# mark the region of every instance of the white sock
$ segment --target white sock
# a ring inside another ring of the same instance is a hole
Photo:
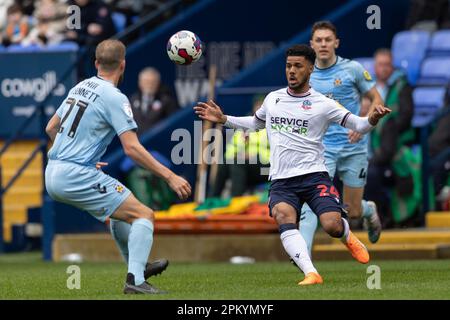
[[[318,219],[317,215],[313,212],[307,204],[303,204],[302,211],[299,225],[299,229],[300,233],[305,241],[306,242],[309,254],[311,256],[314,238],[315,233],[318,226]]]
[[[346,244],[348,240],[348,236],[350,231],[350,228],[348,223],[346,219],[342,218],[341,218],[343,225],[344,229],[344,233],[342,237],[341,236],[341,241],[345,244]]]
[[[305,275],[311,272],[318,273],[313,264],[308,253],[308,249],[305,241],[298,230],[291,229],[283,232],[280,236],[283,245],[285,250],[288,254],[294,261],[299,268],[303,271]]]

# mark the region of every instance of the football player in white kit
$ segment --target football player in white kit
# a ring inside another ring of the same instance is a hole
[[[201,119],[223,124],[228,128],[253,130],[266,128],[270,145],[270,172],[269,179],[271,180],[269,206],[271,215],[277,222],[282,243],[287,253],[306,276],[298,285],[320,284],[324,281],[313,265],[306,244],[297,227],[302,204],[307,203],[318,216],[323,228],[330,236],[341,239],[355,259],[361,263],[369,263],[369,254],[366,248],[349,229],[348,223],[342,216],[343,210],[337,190],[333,185],[325,167],[324,150],[322,139],[329,125],[335,123],[361,133],[368,133],[390,110],[380,105],[375,107],[366,118],[354,115],[334,100],[328,98],[312,89],[309,84],[309,79],[314,67],[316,55],[313,49],[306,45],[294,45],[286,51],[286,75],[288,87],[269,93],[260,109],[251,117],[235,117],[224,115],[219,106],[212,101],[205,103],[200,102],[193,108]]]
[[[368,72],[359,62],[339,57],[336,52],[340,42],[337,36],[337,29],[330,21],[320,21],[313,24],[310,44],[317,56],[314,70],[310,79],[310,84],[314,89],[330,98],[337,101],[354,114],[364,116],[367,112],[360,109],[361,95],[367,96],[373,106],[383,104],[383,100],[377,90],[375,83]],[[332,181],[334,176],[338,175],[343,184],[342,193],[343,202],[349,219],[363,219],[364,224],[367,224],[369,242],[376,243],[380,237],[382,227],[375,202],[363,199],[364,188],[366,184],[368,164],[368,135],[362,135],[332,123],[327,131],[323,140],[325,148],[325,164]],[[300,231],[307,244],[310,254],[313,246],[314,235],[318,225],[317,217],[305,203],[302,209],[300,220],[301,224]]]

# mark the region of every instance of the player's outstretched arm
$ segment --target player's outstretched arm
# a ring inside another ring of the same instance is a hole
[[[370,112],[369,114],[368,121],[372,126],[376,126],[381,118],[382,118],[391,112],[392,110],[380,104],[375,106],[374,107]]]
[[[370,89],[370,90],[366,92],[365,97],[370,101],[369,105],[362,104],[361,107],[360,114],[358,114],[362,117],[367,117],[370,112],[374,110],[377,105],[383,105],[383,100],[375,85]],[[353,131],[354,130],[349,130],[348,134],[349,142],[351,143],[355,143],[359,141],[363,136],[361,133]]]
[[[58,131],[60,127],[60,117],[56,114],[54,114],[48,123],[45,130],[51,141],[54,142],[55,139]]]
[[[227,120],[227,116],[223,114],[222,110],[221,109],[214,101],[210,100],[210,101],[206,103],[202,102],[198,102],[196,106],[194,108],[195,112],[199,117],[200,119],[205,120],[212,121],[210,122],[216,123],[225,124]]]
[[[252,130],[261,129],[265,127],[265,122],[253,116],[240,117],[236,117],[224,115],[221,109],[214,101],[210,100],[208,103],[200,102],[194,107],[195,112],[201,119],[210,121],[216,123],[220,123],[227,127],[235,129],[242,129],[246,130],[248,129]]]
[[[141,145],[135,132],[133,131],[126,131],[119,136],[121,142],[124,150],[125,154],[135,161],[140,166],[154,173],[165,180],[171,188],[176,192],[180,199],[185,200],[191,195],[191,186],[185,179],[177,175],[159,162]]]
[[[370,112],[368,117],[362,117],[356,116],[352,114],[348,114],[346,121],[343,121],[345,127],[358,132],[364,134],[370,131],[373,127],[377,125],[380,119],[391,112],[391,110],[381,105],[377,105]]]

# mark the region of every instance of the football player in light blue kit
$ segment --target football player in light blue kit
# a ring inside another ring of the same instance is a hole
[[[335,52],[339,45],[336,28],[330,21],[321,21],[315,23],[312,29],[310,45],[316,51],[316,64],[310,80],[311,86],[317,91],[338,102],[355,115],[365,116],[369,110],[360,110],[361,96],[366,95],[371,101],[371,110],[377,105],[382,105],[383,101],[376,88],[375,83],[368,72],[357,62],[337,56]],[[350,218],[357,219],[362,217],[367,222],[369,239],[373,243],[378,241],[381,231],[381,223],[374,202],[363,200],[364,187],[366,182],[368,163],[368,137],[335,124],[331,124],[326,133],[323,141],[325,148],[325,164],[331,177],[338,173],[343,183],[343,201]],[[305,203],[302,209],[300,224],[300,231],[306,242],[311,254],[314,236],[318,223],[317,217]]]
[[[100,221],[104,221],[107,217],[111,218],[111,232],[128,266],[128,273],[123,293],[144,293],[151,294],[164,292],[144,281],[149,275],[147,262],[153,241],[153,230],[154,214],[152,210],[139,202],[129,190],[117,180],[102,172],[100,159],[115,135],[118,135],[125,153],[139,165],[153,172],[165,180],[181,199],[185,199],[191,194],[191,187],[187,181],[176,175],[153,158],[140,143],[135,132],[137,128],[127,97],[116,87],[122,79],[125,68],[125,46],[118,40],[106,40],[97,45],[95,65],[98,71],[98,75],[78,83],[70,92],[47,125],[46,131],[54,143],[48,154],[49,159],[45,174],[46,188],[49,194],[54,200],[69,204],[88,212]]]

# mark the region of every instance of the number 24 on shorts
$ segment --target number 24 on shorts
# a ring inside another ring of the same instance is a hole
[[[339,195],[339,193],[335,187],[333,186],[327,187],[329,186],[325,185],[322,184],[317,186],[318,189],[321,189],[320,196],[321,197],[330,196],[330,194],[336,196],[337,198],[341,197]]]

